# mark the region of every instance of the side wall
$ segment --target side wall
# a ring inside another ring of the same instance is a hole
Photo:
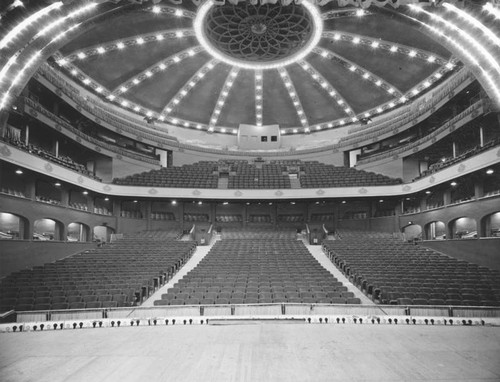
[[[41,265],[61,259],[84,250],[97,247],[96,243],[84,243],[44,241],[29,241],[7,240],[2,240],[0,243],[0,278],[5,276],[13,272]]]
[[[455,258],[461,259],[487,267],[498,270],[500,270],[500,238],[482,238],[484,239],[456,240],[430,241],[424,241],[421,245],[438,251]]]

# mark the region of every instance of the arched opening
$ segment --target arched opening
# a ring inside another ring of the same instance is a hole
[[[481,237],[500,237],[500,212],[496,212],[486,216],[481,219]]]
[[[0,212],[0,240],[20,240],[27,239],[29,234],[29,223],[27,219],[21,216],[9,213]]]
[[[109,227],[106,225],[102,225],[98,226],[93,227],[93,239],[94,241],[103,242],[110,242],[111,236],[111,235],[115,233],[115,231],[113,228]]]
[[[453,220],[449,223],[450,231],[452,238],[459,239],[473,239],[478,237],[477,230],[477,224],[475,219],[468,217],[461,217]]]
[[[42,218],[44,219],[39,219],[34,222],[33,236],[33,240],[46,241],[53,240],[57,240],[59,241],[63,240],[62,236],[64,231],[64,227],[62,223],[48,218]]]
[[[444,240],[447,238],[446,235],[446,226],[444,222],[440,221],[435,221],[428,223],[425,227],[425,235],[427,240]]]
[[[405,237],[406,240],[410,242],[423,240],[422,239],[422,228],[419,224],[415,224],[411,223],[402,228],[402,232],[404,233]]]
[[[90,228],[86,225],[82,223],[74,222],[75,223],[70,223],[67,228],[67,241],[74,242],[84,242],[89,241],[89,236]]]

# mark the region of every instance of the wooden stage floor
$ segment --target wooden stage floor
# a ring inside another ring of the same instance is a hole
[[[349,324],[254,323],[242,325],[210,325],[106,328],[41,332],[9,333],[0,334],[0,381],[72,381],[195,381],[212,382],[235,381],[465,381],[500,381],[500,327],[470,327]]]

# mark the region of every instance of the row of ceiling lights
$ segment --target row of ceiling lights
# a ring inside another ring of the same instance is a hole
[[[52,10],[61,7],[62,3],[57,2],[43,9],[30,17],[11,30],[0,42],[0,46],[5,46],[19,36],[23,30],[29,26],[33,22],[41,18],[47,14]],[[5,106],[12,89],[20,80],[26,70],[39,58],[40,52],[36,52],[30,59],[26,61],[24,66],[14,78],[9,89],[4,94],[0,101],[0,108]],[[41,31],[45,31],[43,34],[59,25],[68,18],[74,17],[83,13],[96,7],[97,3],[90,3],[85,6],[74,11],[66,16],[55,20],[45,26]],[[483,25],[482,29],[490,31],[492,33],[486,33],[486,36],[496,36],[493,32],[471,16],[465,13],[459,15],[467,21],[476,26]],[[481,54],[483,54],[489,62],[492,61],[492,58],[480,43],[469,35],[468,37],[472,45],[477,47]],[[3,80],[7,72],[14,63],[17,57],[14,54],[0,72],[0,82]],[[451,23],[418,7],[412,7],[416,10],[427,12],[431,17],[446,21],[445,24],[449,26]],[[495,85],[493,80],[483,68],[483,74],[491,85]],[[490,6],[485,6],[485,10],[489,11],[489,13],[494,14],[495,7]],[[187,123],[189,127],[195,127],[199,129],[207,127],[198,124],[194,126],[192,123]],[[290,132],[297,133],[298,129],[287,130],[283,129],[282,135]],[[83,84],[89,85],[91,81],[87,78],[82,79]],[[416,51],[411,51],[407,54],[411,57],[417,55]],[[417,88],[412,91],[412,95],[418,95],[420,91]],[[493,87],[500,99],[500,92],[497,86]],[[406,102],[409,97],[403,96],[399,102]],[[446,68],[452,69],[454,63],[448,63]],[[332,125],[332,124],[324,126],[319,125],[317,129],[328,127]],[[153,116],[153,112],[147,110],[146,115]],[[378,47],[377,42],[371,42],[374,48]],[[358,38],[353,38],[353,43],[359,43]],[[431,86],[428,81],[424,83],[424,87]],[[447,4],[449,9],[456,11],[454,7]],[[128,105],[127,101],[122,100],[120,104]],[[458,31],[463,35],[467,36],[466,32]],[[433,61],[432,57],[428,57],[429,62]],[[500,72],[495,66],[495,62],[491,62],[494,67]],[[438,75],[435,79],[439,79],[442,75]],[[137,112],[137,106],[133,109]],[[305,130],[309,126],[303,126]],[[228,132],[234,133],[234,129]],[[184,120],[183,124],[185,127],[186,123]],[[158,117],[161,121],[162,116]],[[183,16],[181,13],[177,16]],[[227,132],[225,128],[223,132]],[[459,28],[455,26],[452,28]],[[302,117],[301,122],[304,121]],[[139,108],[139,112],[142,110]],[[101,48],[99,51],[102,52]]]

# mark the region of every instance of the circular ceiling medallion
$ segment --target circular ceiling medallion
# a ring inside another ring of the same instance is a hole
[[[273,4],[252,4],[248,1],[244,1],[237,4],[214,5],[213,0],[208,0],[199,9],[194,22],[195,33],[201,45],[215,58],[232,65],[248,69],[269,69],[282,67],[303,59],[318,44],[322,31],[322,21],[317,8],[308,1],[304,1],[299,5],[293,2],[285,7],[279,3]]]

